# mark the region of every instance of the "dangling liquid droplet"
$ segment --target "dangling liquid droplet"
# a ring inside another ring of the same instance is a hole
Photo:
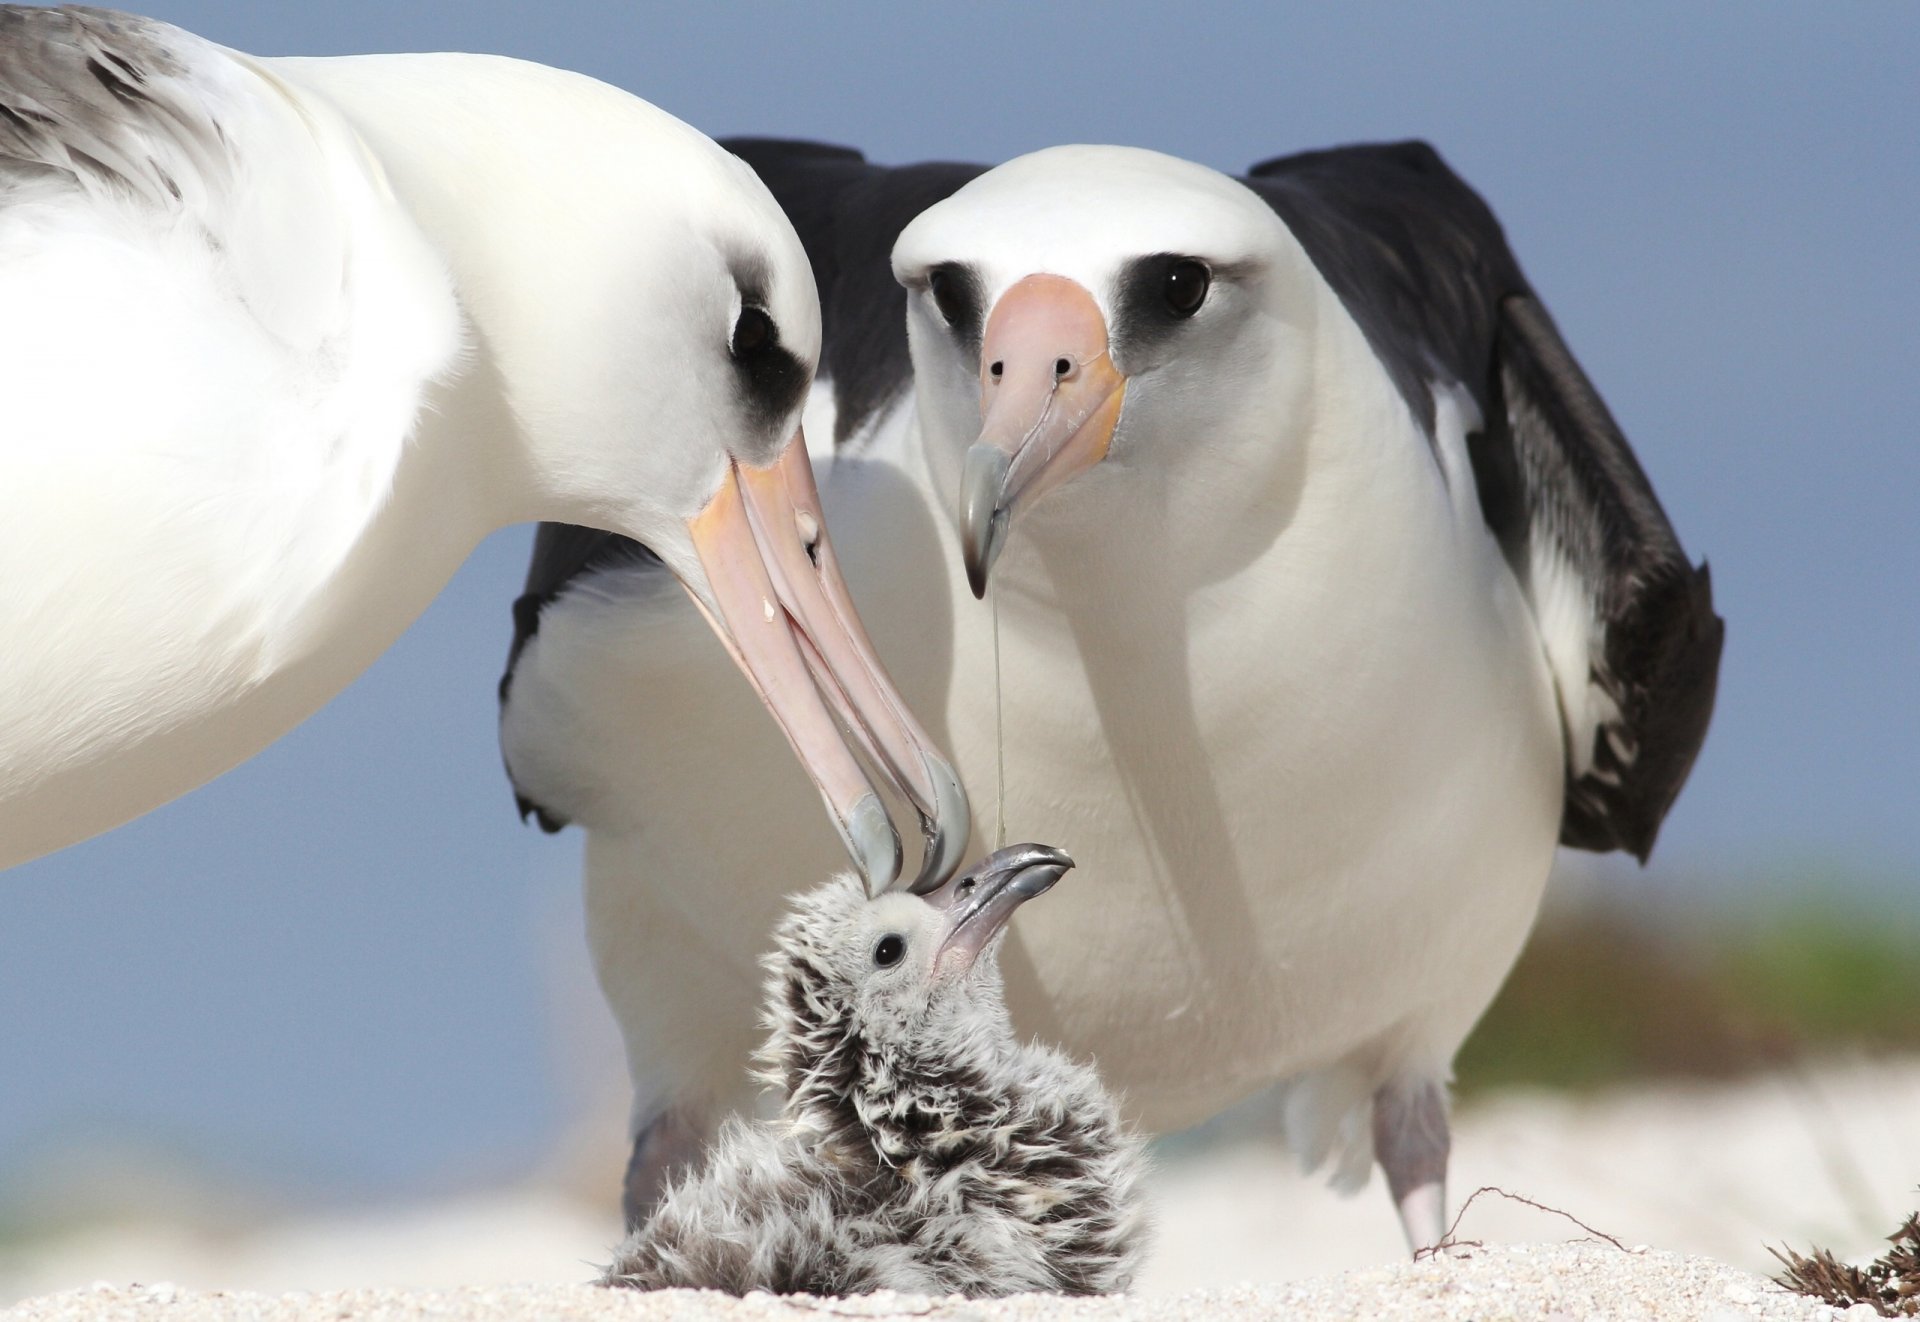
[[[996,585],[990,577],[988,584],[988,595],[992,626],[993,657],[995,670],[996,774],[997,799],[994,849],[1004,848],[1007,839],[1005,806],[1006,790],[1004,723],[999,616]]]

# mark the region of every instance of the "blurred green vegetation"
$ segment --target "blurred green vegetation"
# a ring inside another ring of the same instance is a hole
[[[1864,884],[1857,877],[1804,866],[1795,872],[1701,885],[1637,872],[1601,877],[1552,902],[1499,995],[1456,1059],[1456,1097],[1467,1101],[1508,1087],[1578,1090],[1662,1080],[1731,1080],[1791,1065],[1867,1055],[1920,1053],[1920,885],[1893,878]],[[1284,1127],[1276,1093],[1262,1091],[1194,1129],[1158,1139],[1158,1151],[1171,1158],[1234,1141],[1278,1139]]]
[[[1455,1073],[1463,1095],[1517,1084],[1577,1089],[1652,1077],[1725,1079],[1798,1060],[1851,1052],[1920,1051],[1920,905],[1842,903],[1806,892],[1769,898],[1737,918],[1718,905],[1710,916],[1598,906],[1553,915],[1537,930],[1499,996],[1458,1057]]]

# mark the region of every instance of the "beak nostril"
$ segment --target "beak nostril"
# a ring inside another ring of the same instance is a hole
[[[1001,361],[995,361],[990,366],[989,370],[992,377],[997,381],[1002,377],[1004,369],[1004,363]]]
[[[1065,357],[1061,357],[1054,363],[1054,370],[1056,378],[1063,379],[1069,375],[1073,367],[1071,360]]]

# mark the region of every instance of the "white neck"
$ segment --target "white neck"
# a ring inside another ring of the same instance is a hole
[[[718,478],[718,445],[711,472],[685,464],[644,464],[648,450],[688,449],[705,416],[690,417],[683,362],[690,333],[706,333],[723,345],[733,314],[719,307],[712,328],[688,329],[719,243],[746,249],[779,221],[777,207],[741,188],[747,169],[690,127],[626,92],[580,75],[501,57],[437,53],[270,61],[271,72],[324,99],[349,121],[447,272],[466,323],[472,362],[458,389],[484,397],[458,436],[472,484],[494,524],[550,519],[629,531],[697,510]],[[449,429],[426,419],[423,441]],[[639,315],[665,307],[679,316]]]
[[[57,520],[58,469],[35,490],[0,492],[0,562],[55,537],[116,552],[75,558],[64,580],[18,574],[0,596],[16,620],[57,619],[28,645],[0,653],[0,670],[15,689],[49,696],[0,710],[0,866],[73,841],[158,805],[251,755],[317,709],[382,653],[437,594],[475,544],[494,527],[543,516],[609,526],[615,514],[572,492],[645,487],[633,472],[594,472],[592,458],[633,452],[607,439],[618,420],[645,435],[645,410],[625,383],[604,381],[608,363],[648,361],[618,338],[634,294],[604,269],[633,214],[617,181],[642,187],[630,157],[654,146],[676,166],[721,153],[644,103],[584,78],[487,57],[438,56],[262,61],[231,57],[265,79],[229,125],[242,186],[213,205],[224,231],[207,284],[237,293],[261,359],[236,361],[235,423],[209,405],[216,426],[185,429],[194,463],[134,445]],[[229,351],[217,313],[176,325],[167,302],[134,300],[96,350],[135,369],[157,362],[155,389],[191,418],[203,375]],[[91,398],[77,428],[108,443],[153,422]],[[206,245],[173,247],[164,233],[141,260],[189,281]],[[118,308],[110,272],[94,273],[97,301]],[[67,598],[80,590],[100,607],[76,623]],[[582,165],[599,148],[612,160],[605,171]]]
[[[371,192],[384,244],[378,280],[402,291],[392,305],[443,306],[458,343],[414,401],[403,444],[390,455],[391,491],[359,521],[356,543],[337,552],[287,645],[297,658],[301,639],[354,653],[329,659],[342,681],[377,656],[434,597],[478,540],[497,527],[545,518],[626,529],[638,521],[633,497],[663,503],[681,494],[644,487],[618,467],[653,431],[641,393],[650,357],[633,285],[658,259],[620,269],[608,256],[643,250],[686,199],[665,206],[643,194],[664,161],[696,197],[708,182],[713,146],[691,129],[627,93],[582,76],[529,63],[482,55],[434,54],[248,61],[287,93],[336,160],[343,193]],[[631,362],[634,384],[608,380],[608,362]],[[605,347],[637,341],[626,354]]]

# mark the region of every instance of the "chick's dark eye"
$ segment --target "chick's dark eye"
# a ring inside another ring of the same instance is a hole
[[[1210,284],[1210,272],[1203,263],[1189,258],[1174,262],[1168,269],[1164,283],[1163,292],[1168,308],[1177,316],[1182,318],[1191,317],[1204,303]]]
[[[751,356],[771,345],[776,337],[773,322],[765,311],[754,307],[743,307],[733,329],[730,349],[735,357]]]
[[[883,968],[897,964],[904,955],[906,944],[904,938],[897,934],[887,934],[880,939],[875,948],[873,957],[876,965]]]

